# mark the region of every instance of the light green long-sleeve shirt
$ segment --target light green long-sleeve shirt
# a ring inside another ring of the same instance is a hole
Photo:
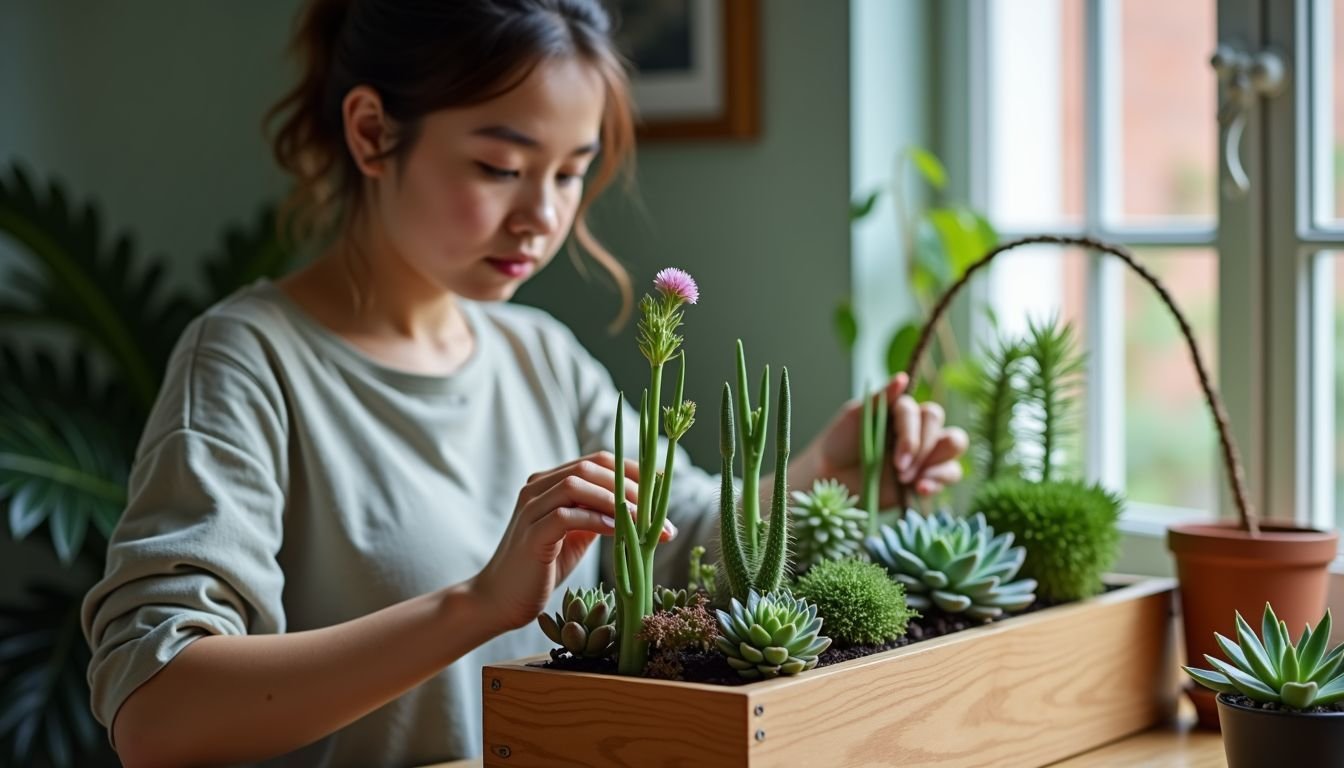
[[[612,446],[618,395],[609,375],[562,324],[539,310],[508,304],[462,303],[477,342],[473,355],[454,376],[413,375],[378,365],[312,320],[271,283],[262,281],[218,305],[188,326],[173,355],[162,390],[143,434],[130,481],[128,506],[109,546],[106,574],[85,599],[81,620],[94,655],[89,671],[94,713],[107,726],[127,697],[195,639],[211,634],[281,633],[334,625],[473,576],[491,558],[528,476]],[[319,742],[266,765],[305,766],[404,766],[479,755],[481,751],[481,665],[545,652],[550,644],[536,627],[497,636],[415,689]],[[684,453],[679,459],[668,515],[681,528],[677,541],[659,548],[657,576],[664,584],[684,581],[689,547],[714,535],[719,481],[692,466]],[[580,587],[600,580],[597,546],[567,580]],[[625,444],[633,454],[638,417],[627,409]]]

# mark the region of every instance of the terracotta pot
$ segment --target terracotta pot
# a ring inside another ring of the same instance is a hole
[[[1223,693],[1217,696],[1217,707],[1222,719],[1224,748],[1229,768],[1280,768],[1284,766],[1344,766],[1344,712],[1307,713],[1261,710],[1229,702]]]
[[[1258,632],[1266,601],[1288,626],[1294,641],[1306,626],[1319,621],[1327,605],[1328,565],[1336,555],[1338,533],[1262,524],[1260,536],[1253,538],[1234,523],[1172,526],[1168,532],[1168,546],[1176,558],[1187,663],[1206,668],[1205,654],[1223,658],[1214,638],[1215,631],[1236,641],[1235,615],[1238,611]],[[1187,682],[1186,690],[1197,710],[1201,727],[1218,728],[1218,713],[1214,692]]]

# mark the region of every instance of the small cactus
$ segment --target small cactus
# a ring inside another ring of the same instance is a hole
[[[834,480],[817,480],[809,492],[794,491],[791,495],[795,503],[791,511],[795,549],[794,562],[796,570],[801,573],[824,561],[837,561],[864,553],[866,513],[855,507],[858,497],[850,495],[848,487]]]

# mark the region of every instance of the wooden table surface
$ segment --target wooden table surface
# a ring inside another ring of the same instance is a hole
[[[1183,700],[1177,723],[1143,732],[1120,741],[1053,764],[1051,768],[1221,768],[1227,768],[1220,733],[1193,729],[1194,714],[1188,703]],[[433,765],[426,768],[481,768],[483,762],[479,758]]]

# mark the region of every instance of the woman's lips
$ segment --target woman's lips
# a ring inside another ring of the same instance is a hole
[[[534,269],[534,261],[529,258],[487,258],[486,261],[497,271],[509,277],[514,278],[526,276]]]

